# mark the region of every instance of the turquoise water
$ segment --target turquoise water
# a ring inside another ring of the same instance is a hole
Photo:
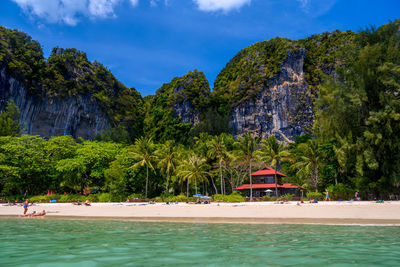
[[[331,266],[400,266],[400,227],[299,225],[254,225],[230,224],[158,223],[123,221],[80,221],[43,219],[13,219],[0,219],[0,266],[171,266]]]

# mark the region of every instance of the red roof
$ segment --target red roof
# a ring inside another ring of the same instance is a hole
[[[275,169],[274,169],[270,167],[267,167],[263,169],[255,172],[250,175],[254,176],[269,175],[275,175]],[[287,176],[283,174],[278,171],[277,170],[277,174],[278,176],[282,176],[286,177]]]
[[[273,183],[269,183],[271,184],[252,184],[252,189],[264,189],[275,188],[275,184]],[[288,189],[293,188],[303,188],[289,183],[285,183],[283,184],[277,184],[277,188],[284,188]],[[250,184],[244,184],[234,189],[237,190],[249,190],[250,188]]]

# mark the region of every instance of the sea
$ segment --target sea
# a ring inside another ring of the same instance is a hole
[[[400,226],[349,226],[282,224],[234,224],[200,223],[144,222],[109,220],[66,220],[46,218],[1,218],[0,223],[0,266],[392,266],[400,266]]]

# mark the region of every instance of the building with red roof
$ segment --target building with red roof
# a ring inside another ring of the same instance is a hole
[[[275,169],[268,167],[265,168],[252,173],[253,181],[252,188],[254,197],[261,197],[267,195],[276,195],[275,188]],[[277,187],[279,195],[292,194],[296,196],[300,196],[301,192],[300,190],[304,188],[288,183],[281,183],[282,177],[286,177],[286,175],[278,171],[276,172],[277,180]],[[234,190],[242,191],[246,192],[246,191],[250,192],[250,184],[243,184]]]

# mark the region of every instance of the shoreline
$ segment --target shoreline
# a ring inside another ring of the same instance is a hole
[[[205,205],[183,203],[168,205],[161,203],[152,204],[144,203],[94,203],[90,206],[76,206],[70,203],[40,203],[34,206],[30,206],[28,212],[46,210],[46,217],[18,217],[23,213],[23,208],[19,206],[0,206],[0,218],[42,219],[73,220],[108,220],[152,222],[199,223],[269,224],[308,224],[333,225],[393,226],[400,226],[400,201],[394,201],[382,203],[366,202],[333,202],[305,203],[298,206],[296,201],[285,204],[275,204],[271,202],[233,203],[214,203]]]
[[[315,218],[312,219],[308,218],[250,218],[206,217],[120,217],[98,216],[61,216],[47,215],[44,217],[21,217],[18,215],[0,215],[0,220],[8,218],[30,219],[34,219],[65,220],[77,220],[94,221],[98,220],[117,221],[148,222],[187,223],[200,224],[204,223],[209,224],[274,224],[291,225],[295,224],[304,225],[320,225],[343,226],[400,226],[400,220],[374,219],[343,219]]]

